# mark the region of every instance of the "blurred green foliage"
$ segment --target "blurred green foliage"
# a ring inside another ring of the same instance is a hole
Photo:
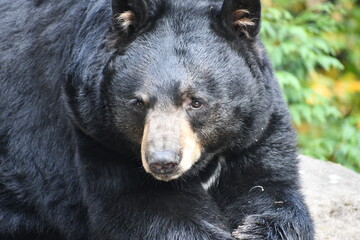
[[[266,46],[281,86],[285,94],[295,126],[299,133],[300,152],[317,158],[336,162],[360,172],[360,3],[353,0],[326,1],[284,0],[264,0],[262,33],[262,38]]]

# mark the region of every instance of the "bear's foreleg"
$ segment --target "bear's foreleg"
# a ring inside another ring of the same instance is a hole
[[[219,202],[219,206],[228,218],[233,229],[233,236],[237,239],[280,240],[309,240],[313,239],[312,221],[304,204],[302,197],[298,192],[297,186],[290,186],[285,182],[274,180],[268,177],[258,179],[256,176],[261,177],[254,172],[253,174],[242,176],[239,182],[226,183],[226,187],[219,191],[216,198]]]
[[[264,154],[257,154],[257,152],[243,152],[239,154],[234,154],[228,155],[221,174],[217,187],[213,190],[215,198],[222,212],[229,220],[229,224],[234,230],[232,235],[238,239],[285,240],[312,240],[314,235],[313,231],[312,222],[299,189],[299,183],[296,164],[297,164],[296,156],[290,152],[288,156],[281,156],[273,152],[265,151],[264,148],[260,152]]]

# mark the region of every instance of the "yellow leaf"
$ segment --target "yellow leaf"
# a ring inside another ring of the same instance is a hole
[[[303,123],[304,124],[298,125],[295,126],[297,131],[303,134],[306,134],[310,132],[311,131],[311,127],[307,124]]]
[[[332,17],[336,22],[340,22],[344,19],[343,18],[342,14],[338,12],[334,12],[332,15]]]
[[[328,99],[332,97],[334,95],[331,89],[331,85],[332,86],[334,81],[330,78],[327,76],[317,72],[314,71],[310,73],[311,84],[310,86],[311,88],[315,93],[307,99],[306,100],[307,103],[312,105],[317,104],[321,104],[321,101],[318,96],[319,95],[323,97]]]
[[[350,93],[355,93],[360,92],[360,81],[356,80],[348,80],[346,81],[338,81],[335,85],[335,91],[337,96],[343,96]]]
[[[271,7],[273,5],[271,0],[264,0],[263,2],[264,6]]]
[[[333,95],[331,91],[327,86],[320,84],[315,83],[311,85],[311,87],[314,91],[315,92],[320,95],[326,98],[329,98],[333,96]]]

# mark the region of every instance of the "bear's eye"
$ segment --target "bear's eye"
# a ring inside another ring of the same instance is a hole
[[[134,107],[139,110],[141,110],[145,108],[145,104],[142,100],[138,99],[133,99],[131,100],[130,100],[129,104],[133,107]]]
[[[138,99],[137,99],[135,104],[138,109],[143,109],[145,106],[144,102]]]
[[[190,105],[192,109],[198,109],[202,107],[203,105],[203,103],[198,99],[192,99],[191,103]]]

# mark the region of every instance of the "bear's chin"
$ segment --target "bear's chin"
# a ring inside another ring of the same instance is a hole
[[[150,172],[150,173],[154,178],[158,180],[167,182],[173,180],[177,179],[183,175],[183,173],[178,171],[175,171],[177,172],[166,174],[157,174]]]

